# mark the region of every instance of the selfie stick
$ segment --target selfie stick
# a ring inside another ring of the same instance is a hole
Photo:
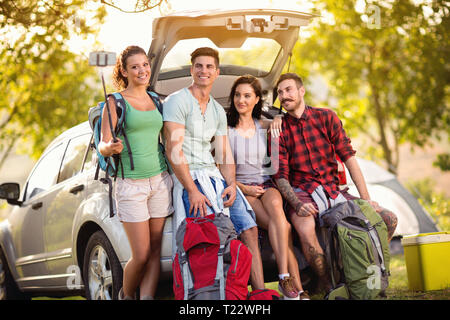
[[[109,103],[106,91],[104,78],[102,70],[101,71],[101,76],[103,88],[105,98],[105,102],[107,110],[109,123],[111,131],[112,136],[113,138],[113,142],[117,142],[116,134],[115,134],[112,123],[111,115],[110,110]]]
[[[89,65],[96,66],[100,68],[100,72],[105,100],[106,108],[107,108],[108,118],[112,136],[114,142],[117,142],[116,134],[115,134],[112,122],[109,103],[104,79],[103,71],[103,67],[115,64],[115,53],[102,51],[98,51],[96,52],[91,52],[89,56]]]

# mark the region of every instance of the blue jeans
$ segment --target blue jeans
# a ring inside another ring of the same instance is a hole
[[[229,206],[230,218],[238,235],[243,231],[244,231],[257,226],[254,218],[248,211],[243,199],[238,191],[236,194],[236,198],[231,207]],[[199,212],[195,213],[193,211],[190,215],[189,212],[190,204],[188,196],[188,192],[184,188],[182,198],[186,213],[186,217],[192,217],[199,216]],[[203,190],[197,180],[194,180],[194,182],[201,193],[204,194]],[[207,214],[210,214],[214,213],[213,209],[207,205]],[[211,183],[216,191],[216,188],[214,179],[211,179]],[[225,189],[227,186],[226,181],[222,180]]]

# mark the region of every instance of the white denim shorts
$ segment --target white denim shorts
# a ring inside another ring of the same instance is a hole
[[[115,195],[117,211],[120,221],[125,222],[140,222],[145,221],[151,218],[161,218],[166,217],[174,211],[172,204],[172,192],[173,182],[171,177],[166,170],[160,174],[149,178],[143,179],[117,178],[115,189]]]

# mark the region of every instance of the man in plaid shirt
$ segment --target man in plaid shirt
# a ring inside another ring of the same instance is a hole
[[[324,195],[330,206],[346,200],[356,198],[344,190],[339,190],[338,167],[336,155],[343,161],[348,170],[361,198],[368,201],[382,217],[388,228],[389,240],[392,236],[397,224],[397,218],[393,213],[380,207],[375,201],[371,201],[363,175],[355,157],[355,152],[343,128],[340,120],[334,112],[328,109],[308,107],[304,101],[305,88],[300,77],[293,73],[282,74],[277,83],[278,96],[282,107],[287,111],[282,124],[282,132],[279,139],[278,171],[273,177],[280,192],[289,204],[288,217],[299,235],[303,252],[308,263],[318,275],[324,290],[328,293],[331,288],[331,284],[324,254],[316,235],[315,229],[317,214],[326,208],[319,208],[313,197],[318,194]]]

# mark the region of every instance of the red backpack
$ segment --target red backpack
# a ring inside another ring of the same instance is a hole
[[[280,300],[280,296],[278,292],[276,290],[268,289],[257,289],[250,292],[248,294],[247,300]]]
[[[186,218],[179,227],[176,234],[177,252],[173,264],[173,288],[176,300],[247,300],[248,284],[252,259],[252,255],[248,249],[241,241],[237,240],[237,236],[230,218],[222,213],[209,215],[204,217]]]

